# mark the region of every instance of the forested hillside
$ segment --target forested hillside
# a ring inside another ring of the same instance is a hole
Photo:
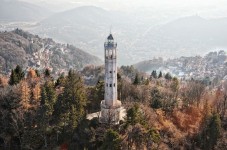
[[[0,73],[9,73],[11,69],[15,67],[17,64],[24,67],[32,67],[36,69],[41,70],[45,68],[49,68],[56,74],[63,72],[67,72],[71,68],[77,69],[81,69],[85,66],[89,64],[97,65],[101,63],[100,59],[77,48],[74,45],[56,43],[56,42],[49,38],[43,39],[38,36],[39,35],[34,35],[19,29],[9,32],[0,32]]]
[[[227,79],[227,56],[226,51],[222,50],[218,51],[210,52],[204,56],[192,56],[190,57],[182,56],[178,58],[164,60],[163,58],[153,58],[155,59],[140,62],[134,65],[134,67],[141,71],[150,72],[153,70],[161,70],[165,72],[170,72],[176,76],[180,78],[186,79],[190,79],[192,78],[198,80],[208,80],[213,82],[216,83]]]
[[[87,114],[96,112],[100,110],[100,103],[104,96],[104,82],[101,76],[94,86],[88,86],[84,83],[83,79],[89,71],[95,76],[102,73],[102,68],[98,67],[97,68],[91,67],[81,71],[81,73],[71,70],[65,75],[59,76],[57,80],[53,80],[53,74],[47,69],[41,72],[31,69],[26,73],[19,65],[12,70],[9,78],[3,75],[0,76],[0,149],[24,150],[35,149],[67,149],[71,150],[92,149],[112,149],[116,150],[147,149],[176,149],[225,150],[227,145],[227,120],[226,111],[227,83],[225,82],[214,88],[200,81],[192,80],[179,80],[169,74],[153,73],[150,77],[137,71],[131,66],[124,66],[120,68],[118,75],[118,99],[122,101],[123,105],[126,110],[126,117],[118,125],[108,124],[100,124],[97,117],[90,120],[85,119]]]

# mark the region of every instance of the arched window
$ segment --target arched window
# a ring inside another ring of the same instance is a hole
[[[111,59],[113,56],[113,50],[109,50],[109,55]]]
[[[105,54],[107,58],[108,56],[108,50],[104,51],[107,53]]]

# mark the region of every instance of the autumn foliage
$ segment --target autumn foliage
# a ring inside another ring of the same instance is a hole
[[[13,145],[19,149],[81,149],[139,149],[202,149],[223,149],[227,143],[225,139],[227,122],[226,118],[227,102],[227,83],[223,82],[221,86],[214,88],[204,85],[201,81],[189,80],[181,80],[168,74],[164,74],[157,77],[154,72],[151,78],[144,73],[140,73],[132,67],[121,67],[118,76],[118,98],[122,103],[125,109],[126,114],[124,120],[121,120],[119,124],[100,124],[97,117],[89,121],[86,117],[87,114],[96,112],[100,110],[100,101],[104,99],[104,82],[101,75],[102,67],[93,67],[92,71],[95,77],[90,83],[96,83],[94,86],[84,83],[83,74],[89,74],[89,66],[80,72],[70,70],[66,76],[62,74],[54,78],[49,70],[39,71],[44,73],[40,75],[37,70],[30,69],[26,72],[21,67],[17,66],[12,72],[10,77],[0,75],[0,140],[4,141],[0,146],[8,147]]]

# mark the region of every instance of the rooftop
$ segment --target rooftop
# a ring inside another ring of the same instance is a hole
[[[114,40],[112,34],[110,34],[107,39],[110,40]]]

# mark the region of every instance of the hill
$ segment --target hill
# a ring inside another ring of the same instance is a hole
[[[205,78],[211,81],[217,82],[220,80],[226,80],[227,76],[227,68],[226,70],[227,62],[227,55],[225,51],[221,50],[217,52],[211,52],[207,54],[204,57],[200,56],[182,57],[172,59],[164,60],[162,58],[149,60],[140,62],[134,65],[138,70],[148,72],[150,73],[153,70],[158,70],[166,73],[169,72],[174,75],[181,78],[188,79],[194,78],[195,79],[205,79]]]
[[[0,6],[0,21],[39,21],[52,14],[49,10],[43,8],[30,3],[14,0],[0,0],[1,5]]]
[[[10,71],[14,67],[18,64],[24,67],[33,67],[41,70],[47,67],[51,68],[56,73],[67,71],[71,68],[80,69],[89,64],[99,65],[102,61],[96,57],[85,52],[79,49],[74,46],[67,44],[62,44],[54,42],[51,38],[43,39],[36,35],[31,34],[22,30],[17,29],[10,32],[0,32],[0,68],[1,72],[5,72],[6,73]]]
[[[152,51],[154,56],[158,55],[166,58],[173,57],[179,57],[183,54],[186,56],[198,55],[202,55],[208,52],[209,49],[225,49],[227,46],[226,42],[227,36],[227,30],[225,27],[227,24],[227,18],[213,19],[205,19],[199,16],[189,16],[187,17],[183,17],[163,25],[161,25],[151,29],[145,34],[141,38],[135,45],[135,47],[142,45]]]
[[[36,29],[33,29],[30,31],[41,36],[46,36],[51,37],[59,41],[76,44],[81,48],[88,51],[89,53],[93,53],[97,56],[103,56],[103,43],[109,33],[111,25],[113,27],[114,35],[118,35],[114,38],[119,42],[123,43],[119,45],[119,51],[125,51],[128,46],[124,45],[123,41],[127,41],[135,37],[131,36],[130,38],[131,31],[135,30],[136,26],[135,22],[132,17],[126,15],[120,12],[116,12],[105,10],[101,8],[93,6],[82,6],[84,7],[79,7],[66,11],[55,14],[47,18],[40,22]],[[119,52],[120,57],[123,58],[121,52]],[[119,61],[123,61],[123,59],[119,59]]]
[[[223,49],[227,48],[226,40],[227,38],[227,30],[225,27],[227,24],[227,18],[211,19],[205,19],[199,16],[193,16],[183,17],[164,24],[161,24],[154,26],[154,22],[151,20],[142,19],[131,14],[125,14],[121,12],[115,12],[102,9],[102,8],[90,6],[80,7],[67,11],[56,14],[40,22],[40,26],[37,26],[36,29],[32,29],[32,31],[39,35],[44,36],[48,35],[48,36],[63,42],[74,43],[80,47],[98,56],[103,56],[103,43],[109,31],[109,27],[112,25],[115,38],[118,43],[119,57],[119,63],[122,65],[129,64],[133,64],[140,61],[151,59],[154,57],[162,57],[167,58],[172,57],[180,57],[182,53],[186,56],[204,55],[204,54],[209,52],[210,49]]]

